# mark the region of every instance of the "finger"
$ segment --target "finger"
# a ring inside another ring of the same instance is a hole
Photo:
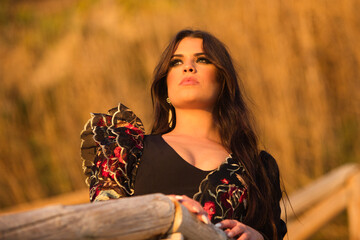
[[[210,222],[207,212],[204,210],[200,203],[184,195],[180,196],[178,196],[178,198],[181,197],[181,204],[186,207],[189,211],[196,214],[198,219],[203,222],[207,224],[211,223]]]
[[[244,234],[246,230],[245,226],[242,224],[240,223],[238,224],[227,233],[227,236],[231,238],[232,237],[239,236],[244,238],[242,239],[247,239],[246,236],[248,236]]]
[[[186,196],[182,196],[181,195],[182,199],[181,203],[191,212],[198,214],[202,214],[207,215],[207,213],[203,208],[201,205],[201,204],[194,200],[189,198]]]
[[[179,199],[177,195],[176,195],[170,194],[172,195],[167,195],[167,196],[171,201],[175,203],[176,202],[177,202],[181,203],[181,199]]]
[[[226,234],[231,231],[229,230],[231,229],[227,229],[223,230]]]
[[[199,220],[206,224],[210,224],[211,222],[207,216],[203,214],[198,214],[197,217]]]
[[[249,240],[252,238],[250,236],[246,234],[242,234],[239,238],[236,239],[239,240]]]
[[[183,200],[183,197],[179,195],[169,194],[170,195],[166,195],[174,202],[177,201],[175,202],[180,202],[180,204]]]
[[[184,200],[183,196],[177,195],[175,195],[175,199],[179,202],[182,203]]]
[[[228,219],[222,221],[221,222],[216,224],[215,226],[216,226],[222,229],[230,228],[231,229],[236,226],[237,222],[236,220]]]
[[[193,199],[188,197],[189,196],[184,195],[178,196],[180,195],[175,196],[178,198],[176,199],[181,199],[182,202],[185,202],[189,204],[193,204],[193,205],[198,207],[202,209],[202,208],[201,204]]]
[[[172,201],[176,200],[175,195],[171,194],[172,195],[167,195],[167,197],[168,197],[172,200],[174,200]]]
[[[181,204],[186,207],[189,211],[190,212],[196,214],[198,219],[207,224],[211,223],[210,222],[207,212],[200,206],[191,202],[185,201],[184,200]]]

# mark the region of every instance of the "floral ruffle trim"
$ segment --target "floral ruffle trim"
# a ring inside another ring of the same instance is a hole
[[[200,202],[206,212],[207,212],[210,219],[214,224],[225,219],[235,219],[242,221],[246,213],[247,203],[247,187],[242,177],[245,171],[243,166],[237,161],[230,156],[226,160],[226,161],[215,170],[208,174],[206,178],[200,183],[199,192],[195,194],[193,198],[197,201]]]
[[[86,182],[90,188],[90,201],[106,200],[110,198],[118,198],[126,196],[131,196],[134,192],[134,181],[138,167],[143,148],[143,142],[145,131],[141,121],[132,111],[120,103],[117,108],[110,109],[107,114],[99,113],[93,113],[81,133],[81,155],[83,162],[83,167],[84,173],[87,177]]]

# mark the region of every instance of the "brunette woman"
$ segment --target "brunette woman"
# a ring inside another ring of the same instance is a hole
[[[280,188],[278,167],[273,157],[267,153],[258,149],[258,141],[251,122],[250,113],[238,84],[239,79],[234,68],[231,58],[223,43],[212,35],[203,31],[183,30],[176,35],[162,54],[161,59],[154,72],[154,78],[151,89],[155,116],[151,135],[145,135],[143,125],[133,112],[121,104],[106,114],[93,114],[82,133],[82,156],[84,160],[84,169],[90,189],[90,200],[94,201],[154,193],[170,194],[205,222],[210,221],[226,231],[229,237],[240,239],[282,239],[286,233],[286,225],[280,218],[280,209],[279,202],[283,194]]]

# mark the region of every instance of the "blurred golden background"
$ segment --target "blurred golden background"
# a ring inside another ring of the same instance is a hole
[[[234,58],[258,123],[258,130],[262,145],[276,158],[281,170],[283,181],[289,193],[307,184],[336,167],[348,162],[359,162],[360,156],[359,134],[360,130],[360,17],[357,11],[360,7],[360,0],[302,0],[253,0],[213,1],[191,0],[145,0],[141,1],[125,0],[46,0],[20,1],[0,0],[0,204],[0,208],[5,209],[21,203],[33,201],[86,188],[83,176],[79,151],[80,141],[79,135],[91,112],[103,112],[121,102],[128,106],[143,120],[148,131],[152,112],[149,88],[153,70],[163,49],[174,34],[184,28],[202,29],[211,32],[226,44]]]

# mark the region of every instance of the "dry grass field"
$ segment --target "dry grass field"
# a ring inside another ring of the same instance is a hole
[[[79,134],[88,118],[90,112],[103,112],[121,102],[133,109],[144,122],[149,132],[152,111],[149,90],[153,70],[162,51],[173,34],[184,28],[202,29],[210,32],[226,43],[235,60],[258,125],[258,131],[262,146],[276,158],[280,167],[283,181],[289,193],[307,184],[330,170],[347,162],[359,162],[360,158],[360,16],[357,11],[360,7],[360,0],[305,0],[301,1],[261,0],[204,1],[200,0],[145,0],[141,1],[123,0],[42,0],[20,1],[0,0],[0,209],[85,188],[79,152],[80,139]],[[344,239],[333,234],[331,239]]]

